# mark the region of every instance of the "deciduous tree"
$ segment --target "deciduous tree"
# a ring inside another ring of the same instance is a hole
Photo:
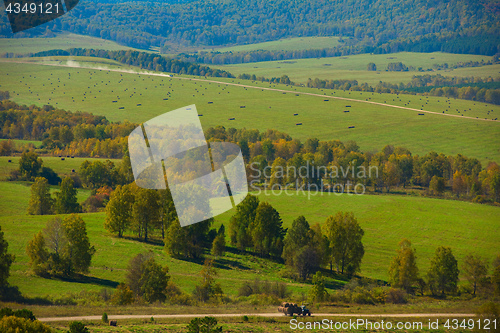
[[[66,214],[77,213],[81,211],[81,207],[77,200],[77,191],[74,185],[74,181],[70,177],[66,177],[60,184],[60,191],[56,192],[55,195],[54,209],[57,214]]]
[[[458,278],[459,273],[458,264],[452,252],[451,248],[441,246],[436,249],[435,255],[431,262],[431,266],[427,274],[428,286],[433,294],[439,292],[443,295],[447,292],[455,292],[457,288]]]
[[[325,232],[330,244],[330,248],[331,262],[335,263],[338,272],[344,273],[345,270],[350,275],[351,275],[358,271],[364,254],[364,247],[362,243],[362,239],[364,232],[357,220],[352,212],[339,212],[334,216],[330,216],[325,223]]]
[[[411,247],[411,243],[408,239],[404,239],[399,242],[399,247],[397,250],[397,255],[394,257],[389,270],[390,282],[393,287],[405,289],[409,293],[413,286],[418,280],[418,270],[416,262],[416,258],[415,249]]]
[[[111,195],[108,203],[106,206],[106,218],[104,223],[104,227],[111,232],[117,233],[120,238],[122,237],[124,232],[129,228],[132,222],[133,215],[132,214],[132,209],[135,197],[134,196],[128,185],[122,186],[119,185]]]
[[[475,296],[478,285],[481,283],[488,273],[488,265],[486,261],[482,260],[479,256],[473,254],[469,254],[465,256],[464,261],[462,267],[462,273],[467,280],[468,280],[471,285],[473,289],[473,294]]]
[[[31,194],[29,203],[28,208],[28,214],[33,215],[46,215],[52,213],[53,200],[50,195],[50,188],[47,179],[41,177],[37,177],[31,187]]]

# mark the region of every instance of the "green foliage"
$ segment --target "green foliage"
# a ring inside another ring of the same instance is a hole
[[[86,160],[80,166],[78,173],[81,179],[84,186],[93,190],[106,186],[114,186],[120,182],[118,170],[117,169],[112,161],[108,160],[104,162],[98,161],[91,162]]]
[[[217,257],[218,256],[223,256],[226,248],[225,233],[224,225],[221,225],[219,231],[212,244],[211,253],[213,255]]]
[[[408,239],[403,239],[398,245],[397,254],[394,258],[389,269],[390,282],[393,287],[403,289],[407,292],[411,291],[413,286],[418,280],[418,268],[416,262],[416,252],[414,248],[412,248],[411,243]]]
[[[377,69],[376,64],[372,62],[370,62],[367,66],[367,71],[376,71]]]
[[[77,191],[74,185],[74,181],[70,177],[66,177],[60,184],[60,191],[56,192],[55,194],[54,209],[57,214],[65,214],[78,213],[81,211],[81,207],[77,200]]]
[[[40,177],[36,177],[35,181],[31,187],[31,193],[30,200],[28,208],[28,214],[33,215],[46,215],[52,213],[53,200],[50,195],[50,188],[47,179]]]
[[[284,246],[282,256],[286,264],[294,269],[300,279],[307,279],[310,274],[315,272],[323,261],[324,249],[323,237],[322,237],[320,228],[316,228],[315,231],[310,228],[308,223],[304,216],[300,216],[292,222],[292,227],[288,230],[284,240]]]
[[[135,186],[135,199],[132,206],[133,225],[132,227],[137,233],[139,237],[143,237],[146,242],[148,241],[148,233],[149,231],[158,227],[160,223],[160,197],[157,190],[145,189]]]
[[[43,164],[42,158],[39,158],[37,154],[33,152],[24,152],[21,157],[19,161],[19,171],[22,177],[27,180],[34,180],[39,174]]]
[[[330,247],[331,262],[335,264],[338,272],[344,274],[344,270],[350,275],[351,275],[358,271],[360,267],[361,261],[364,255],[364,247],[362,241],[364,233],[357,220],[352,212],[339,212],[334,216],[330,216],[326,221],[324,226],[326,235],[329,241]]]
[[[104,227],[111,232],[118,233],[118,237],[122,237],[124,232],[129,228],[132,222],[132,206],[135,198],[129,185],[123,186],[118,185],[114,192],[112,193],[109,201],[106,207],[106,217]]]
[[[443,295],[448,292],[455,292],[457,289],[459,271],[457,261],[452,252],[451,248],[441,246],[436,249],[435,255],[431,262],[431,266],[427,274],[428,284],[429,288],[434,295],[439,292]]]
[[[95,253],[95,247],[90,245],[89,239],[87,234],[86,225],[82,218],[78,215],[72,214],[64,219],[63,224],[64,232],[68,240],[67,254],[70,261],[71,261],[72,267],[76,272],[83,273],[87,273],[91,262],[92,257]]]
[[[283,240],[286,233],[286,229],[283,229],[281,218],[277,210],[272,207],[268,202],[260,202],[256,210],[255,220],[250,224],[253,246],[255,251],[261,255],[274,255],[276,256],[281,255],[283,248]]]
[[[313,276],[312,281],[313,287],[310,289],[309,294],[309,300],[312,302],[321,302],[325,300],[328,294],[325,285],[325,279],[322,274],[321,272],[318,272]]]
[[[206,317],[204,318],[195,318],[191,320],[187,327],[188,333],[213,333],[222,332],[222,328],[221,326],[217,326],[217,322],[216,318],[212,317]]]
[[[181,227],[178,220],[171,223],[167,231],[165,239],[165,251],[174,256],[181,256],[193,258],[198,258],[202,256],[203,250],[204,248],[208,248],[212,245],[213,239],[209,239],[210,228],[214,221],[211,217],[210,219],[191,225],[185,227]]]
[[[236,213],[231,218],[229,226],[229,234],[230,240],[232,245],[236,246],[238,249],[243,250],[249,247],[252,247],[252,237],[250,233],[250,227],[251,223],[255,220],[256,212],[257,208],[259,204],[259,199],[255,196],[251,195],[247,195],[241,203],[237,205],[236,209]]]
[[[12,309],[8,308],[2,308],[0,311],[0,319],[4,317],[13,316],[20,318],[23,318],[29,320],[34,321],[37,319],[36,318],[32,312],[32,311],[26,309],[22,309],[13,311]]]
[[[10,267],[14,261],[15,257],[7,252],[8,250],[8,244],[4,237],[4,233],[0,228],[0,288],[3,287],[8,286],[8,280],[10,273]]]
[[[55,171],[48,167],[44,166],[43,166],[40,173],[40,177],[46,178],[49,184],[52,185],[58,185],[61,181],[61,179]]]
[[[52,329],[48,326],[36,320],[34,321],[25,318],[21,318],[16,316],[7,316],[0,319],[0,331],[4,333],[16,333],[20,332],[27,333],[52,333]]]
[[[213,260],[206,259],[204,263],[203,267],[200,273],[202,279],[200,284],[196,286],[193,292],[195,299],[201,302],[207,302],[211,300],[215,302],[221,301],[223,296],[223,292],[219,283],[217,283],[215,279],[217,275],[217,271],[213,266]]]
[[[159,264],[158,265],[150,253],[143,254],[139,254],[130,260],[128,268],[127,279],[128,285],[137,297],[142,297],[146,302],[165,301],[166,297],[166,290],[170,277],[168,274],[168,268],[166,265],[163,269]]]
[[[134,293],[126,284],[122,283],[117,286],[117,287],[113,294],[112,299],[111,297],[111,302],[116,305],[128,305],[133,303],[134,301]]]
[[[77,321],[71,321],[69,327],[70,328],[69,333],[90,333],[89,329],[81,322]]]
[[[49,221],[43,232],[37,233],[27,246],[26,251],[30,259],[30,264],[35,274],[40,275],[55,275],[70,276],[76,273],[87,273],[93,256],[95,252],[95,248],[91,246],[88,238],[85,223],[80,216],[74,214],[66,217],[63,221],[57,217]]]
[[[431,180],[429,184],[429,188],[433,194],[438,195],[442,195],[445,190],[445,180],[443,177],[439,177],[435,175],[434,175]]]
[[[488,266],[487,262],[480,257],[474,254],[470,254],[465,257],[463,262],[461,271],[464,276],[469,282],[473,289],[473,294],[475,296],[478,285],[482,283],[488,272]]]
[[[101,319],[103,323],[107,324],[109,323],[108,316],[106,312],[104,312]]]

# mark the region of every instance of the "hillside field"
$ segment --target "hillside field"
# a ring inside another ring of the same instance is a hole
[[[137,123],[186,105],[196,104],[203,127],[215,126],[256,128],[263,131],[271,127],[289,134],[293,137],[303,140],[309,137],[316,137],[322,140],[338,139],[342,141],[355,140],[363,151],[378,151],[388,144],[407,147],[415,154],[425,154],[431,151],[454,155],[460,153],[470,157],[476,157],[484,163],[491,161],[500,161],[500,122],[460,118],[461,116],[494,119],[500,115],[500,106],[463,100],[409,95],[398,95],[355,92],[287,86],[233,79],[155,76],[143,74],[123,73],[94,69],[47,66],[35,64],[0,62],[0,90],[10,90],[12,100],[21,104],[42,106],[46,104],[72,111],[84,111],[106,116],[111,121],[129,120]],[[427,113],[421,117],[416,110],[408,110],[367,103],[374,102],[459,116],[453,117]],[[351,98],[358,101],[337,100],[333,97]],[[351,105],[350,112],[346,114],[346,105]]]
[[[277,51],[288,51],[301,50],[316,49],[331,48],[339,45],[339,37],[298,37],[294,38],[287,38],[274,41],[259,43],[233,46],[213,49],[214,52],[236,52],[260,50]],[[205,49],[200,51],[206,51]]]
[[[306,192],[292,195],[269,195],[263,192],[259,196],[260,200],[270,202],[281,214],[285,228],[290,227],[293,220],[303,214],[311,224],[323,223],[328,216],[340,211],[353,211],[365,233],[363,241],[366,253],[362,265],[362,276],[386,280],[388,268],[398,243],[403,238],[410,238],[417,251],[419,269],[425,274],[437,245],[450,246],[459,261],[472,250],[490,261],[500,250],[500,236],[496,230],[500,227],[498,218],[500,208],[466,202],[408,196],[384,195],[363,195],[359,196],[326,194],[310,195]],[[135,240],[131,233],[121,240],[111,235],[103,228],[105,213],[81,214],[86,223],[91,243],[96,246],[97,251],[92,262],[90,277],[82,281],[74,281],[39,278],[30,273],[27,256],[25,250],[27,243],[54,216],[32,216],[26,215],[30,189],[27,183],[0,182],[0,224],[9,244],[9,251],[17,256],[11,271],[10,283],[19,287],[23,293],[31,297],[48,295],[52,298],[59,298],[67,294],[87,290],[99,290],[104,287],[113,287],[124,280],[128,261],[138,253],[151,250],[161,264],[168,264],[173,279],[185,292],[190,292],[199,280],[199,270],[202,262],[173,259],[164,254],[162,245],[148,244]],[[289,288],[298,297],[309,289],[309,285],[293,282],[276,274],[285,267],[257,257],[228,252],[227,256],[218,260],[219,279],[223,288],[227,294],[235,296],[243,281],[250,281],[256,278],[290,283]],[[215,218],[214,228],[223,223],[227,227],[230,216],[235,213],[231,210]],[[329,279],[328,287],[333,288],[341,286],[343,282]],[[90,192],[86,190],[79,190],[79,201],[83,202]]]
[[[318,78],[332,80],[342,79],[357,80],[360,84],[365,82],[373,86],[381,81],[397,84],[401,82],[409,83],[414,75],[439,74],[446,76],[453,76],[466,77],[470,76],[483,77],[498,77],[500,72],[500,65],[494,65],[470,68],[465,68],[431,71],[434,65],[440,65],[446,63],[451,66],[459,62],[476,61],[489,61],[492,57],[477,55],[455,54],[438,52],[428,53],[402,52],[389,54],[364,54],[336,57],[285,60],[224,65],[211,65],[211,67],[218,68],[231,72],[235,76],[245,73],[268,78],[275,77],[280,77],[285,74],[289,76],[291,80],[297,83],[306,83],[309,78],[313,79]],[[416,69],[422,67],[423,71],[392,72],[386,71],[388,63],[401,62],[408,67],[412,66]],[[367,66],[371,61],[377,65],[377,71],[367,71]]]

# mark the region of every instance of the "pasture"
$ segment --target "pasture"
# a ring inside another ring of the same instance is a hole
[[[259,200],[270,202],[281,214],[285,228],[290,227],[293,220],[303,214],[311,224],[323,223],[328,216],[340,211],[353,211],[365,232],[364,240],[365,252],[361,274],[370,278],[387,279],[387,270],[398,243],[403,238],[409,238],[417,251],[419,267],[422,273],[426,272],[436,247],[442,245],[451,247],[460,262],[471,250],[490,261],[499,252],[500,236],[496,231],[499,227],[498,215],[500,208],[496,207],[465,202],[407,196],[373,195],[358,196],[326,194],[309,197],[307,193],[299,193],[292,195],[267,195],[261,192]],[[83,281],[77,281],[41,278],[31,274],[25,249],[28,242],[54,216],[26,216],[26,209],[29,199],[29,187],[22,183],[0,182],[1,209],[0,224],[9,244],[9,251],[16,255],[16,260],[11,269],[10,283],[19,287],[23,293],[31,297],[47,295],[54,299],[65,297],[70,293],[77,293],[84,290],[97,291],[103,288],[112,288],[125,279],[126,269],[129,260],[138,253],[152,250],[159,263],[169,265],[171,277],[185,292],[191,292],[198,281],[201,261],[174,259],[164,254],[161,244],[144,243],[136,240],[132,234],[127,234],[121,239],[109,234],[103,227],[105,213],[81,214],[86,222],[90,240],[97,250],[90,271],[90,276]],[[257,278],[274,281],[283,281],[289,283],[289,287],[298,299],[311,285],[293,282],[277,274],[285,266],[261,258],[228,252],[226,256],[217,260],[219,271],[219,280],[227,295],[235,296],[242,283]],[[223,223],[227,227],[230,216],[235,213],[231,210],[215,218],[215,228]],[[343,282],[329,279],[329,287],[341,286]],[[89,191],[80,191],[79,197],[80,203],[89,195]]]
[[[309,137],[316,137],[322,140],[338,139],[344,141],[355,140],[363,151],[378,151],[388,144],[407,147],[415,154],[425,154],[432,151],[455,155],[459,153],[480,159],[483,163],[500,160],[499,122],[464,118],[499,119],[500,106],[463,100],[423,96],[382,94],[306,88],[233,79],[213,78],[198,78],[182,76],[155,76],[95,69],[46,66],[35,64],[0,62],[0,90],[10,90],[12,100],[22,104],[49,105],[72,111],[84,111],[106,116],[110,121],[124,121],[141,122],[168,111],[191,104],[196,104],[203,127],[222,125],[226,127],[267,129],[271,127],[288,133],[293,137],[303,140]],[[419,115],[421,109],[438,113]],[[394,108],[389,105],[411,108],[416,110]],[[344,112],[346,105],[351,105],[349,114]],[[350,100],[339,100],[334,97],[354,99]],[[384,103],[388,105],[376,105],[370,102]],[[443,116],[443,114],[454,115],[458,117]]]
[[[410,82],[414,75],[439,74],[446,76],[453,76],[466,77],[470,76],[485,77],[498,77],[500,72],[500,65],[432,71],[433,65],[448,63],[450,66],[460,62],[490,60],[489,56],[442,53],[443,52],[425,53],[402,52],[390,54],[363,54],[338,57],[284,60],[226,65],[210,65],[215,68],[219,68],[230,72],[235,76],[245,73],[268,78],[275,77],[280,77],[285,74],[289,76],[291,80],[297,83],[306,83],[309,78],[313,79],[317,78],[333,80],[342,79],[357,80],[360,84],[365,82],[373,86],[382,81],[396,84],[401,82],[405,83]],[[398,72],[392,72],[386,71],[388,63],[401,62],[408,67],[412,66],[416,69],[422,67],[423,72],[416,71]],[[367,71],[367,66],[371,61],[377,65],[377,71]]]
[[[259,43],[233,46],[211,49],[211,51],[218,52],[238,52],[259,50],[278,51],[291,51],[298,50],[319,49],[336,47],[340,44],[339,37],[297,37],[295,38],[287,38],[274,41]],[[207,51],[205,48],[199,51]]]

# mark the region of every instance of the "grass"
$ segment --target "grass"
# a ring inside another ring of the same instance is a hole
[[[28,105],[40,105],[48,104],[71,111],[85,111],[105,116],[112,121],[123,121],[142,122],[165,112],[187,105],[196,104],[203,127],[221,125],[226,127],[267,129],[271,126],[302,140],[312,136],[325,140],[338,139],[343,141],[356,140],[363,151],[379,151],[386,145],[403,146],[420,155],[433,151],[454,155],[460,153],[470,157],[476,157],[484,163],[500,160],[500,150],[499,123],[429,114],[420,117],[417,112],[364,103],[368,101],[455,115],[494,119],[500,115],[500,106],[439,97],[381,94],[316,89],[254,82],[234,79],[207,78],[213,82],[199,82],[183,76],[163,77],[84,68],[71,68],[0,62],[0,90],[9,90],[13,101]],[[360,101],[343,101],[332,99],[326,103],[324,95],[332,97],[343,97],[355,99]],[[322,95],[320,96],[296,95],[297,91]],[[352,105],[350,114],[342,112],[346,105]],[[264,90],[260,88],[282,89],[290,92]],[[225,83],[249,85],[253,87],[229,85]],[[303,126],[295,126],[300,121]]]
[[[88,160],[93,161],[97,160],[104,161],[108,159],[94,158],[81,158],[77,157],[73,158],[65,158],[64,162],[60,157],[45,156],[41,156],[43,161],[43,165],[52,169],[61,177],[70,175],[72,172],[72,170],[78,171],[80,165],[83,161]],[[20,156],[0,156],[0,180],[5,180],[9,175],[11,171],[19,168],[19,164]],[[111,159],[115,164],[120,163],[120,160],[114,160]],[[12,162],[7,162],[10,160]]]
[[[419,269],[425,273],[437,246],[451,246],[459,262],[472,251],[491,261],[498,252],[500,241],[498,216],[500,208],[465,202],[413,197],[378,195],[352,196],[346,195],[316,196],[309,199],[301,194],[290,196],[268,196],[262,193],[259,199],[270,202],[281,214],[285,227],[290,227],[292,220],[303,214],[311,224],[323,223],[328,216],[339,211],[353,211],[365,231],[364,242],[366,252],[362,265],[362,275],[378,279],[387,279],[387,270],[398,243],[402,238],[410,238],[417,251]],[[173,281],[189,293],[199,281],[199,273],[202,261],[178,260],[165,255],[162,246],[136,241],[132,234],[120,239],[109,234],[103,227],[105,213],[81,214],[86,223],[90,240],[97,250],[92,262],[89,278],[77,281],[39,278],[30,272],[25,248],[28,242],[54,216],[30,216],[25,213],[29,198],[29,187],[22,183],[0,182],[0,224],[9,244],[9,251],[17,257],[11,269],[10,283],[19,287],[22,293],[31,297],[48,296],[53,299],[62,298],[83,291],[98,291],[104,288],[112,288],[124,280],[128,261],[139,252],[152,251],[159,262],[169,266]],[[283,265],[253,256],[228,252],[227,256],[218,260],[219,280],[224,291],[229,295],[235,296],[242,283],[256,278],[288,282],[290,289],[297,299],[311,287],[306,284],[294,282],[280,277],[279,271],[285,269]],[[216,217],[215,228],[223,223],[227,226],[233,210]],[[342,285],[343,281],[329,280],[330,285]],[[80,201],[88,196],[88,192],[82,190]]]
[[[109,50],[128,50],[133,48],[121,45],[115,42],[106,40],[99,38],[69,33],[60,33],[56,37],[46,38],[0,38],[0,49],[2,53],[6,52],[23,55],[24,54],[59,49],[66,50],[72,48],[89,48]]]
[[[433,65],[448,63],[450,66],[460,62],[490,60],[492,57],[477,55],[453,54],[440,52],[428,53],[402,52],[390,54],[365,54],[337,57],[306,59],[297,59],[251,63],[228,65],[211,65],[212,67],[226,70],[237,76],[244,73],[267,77],[280,77],[285,74],[289,76],[292,81],[299,83],[306,83],[309,78],[313,79],[317,78],[330,80],[343,79],[356,80],[360,83],[367,83],[374,86],[380,81],[393,83],[410,82],[414,75],[435,74],[439,73],[444,76],[458,76],[463,77],[470,76],[487,77],[492,76],[497,78],[500,71],[500,65],[496,65],[470,68],[462,68],[451,70],[442,70],[434,72],[419,72],[415,71],[401,72],[386,72],[387,65],[392,62],[403,62],[406,66],[421,67],[425,70],[432,69]],[[366,71],[369,62],[375,63],[378,71]]]
[[[291,51],[298,50],[319,49],[335,47],[339,45],[339,37],[299,37],[295,38],[287,38],[274,41],[259,43],[226,47],[213,49],[214,52],[236,52],[260,50],[277,51]]]
[[[42,144],[42,141],[30,140],[22,140],[14,139],[12,141],[17,149],[18,149],[21,147],[26,146],[32,144],[35,148],[39,148]],[[5,141],[9,139],[7,139],[0,139],[0,141]]]

